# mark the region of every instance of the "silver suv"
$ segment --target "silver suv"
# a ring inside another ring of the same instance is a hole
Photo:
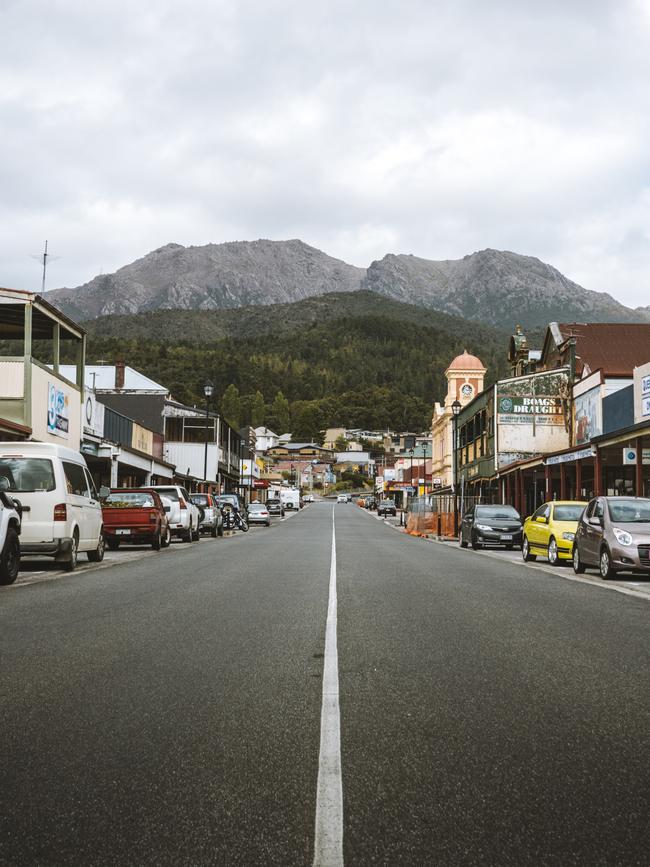
[[[589,566],[598,567],[602,579],[614,578],[617,572],[626,571],[650,573],[650,499],[626,497],[597,497],[588,504],[578,523],[573,549],[573,569],[579,575]]]

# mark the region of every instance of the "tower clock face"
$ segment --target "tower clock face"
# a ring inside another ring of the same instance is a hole
[[[473,393],[473,387],[469,384],[464,384],[461,388],[461,393],[463,397],[470,397]]]

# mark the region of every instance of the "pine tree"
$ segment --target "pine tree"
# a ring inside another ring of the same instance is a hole
[[[241,400],[239,390],[235,385],[231,383],[224,392],[221,404],[221,409],[223,416],[226,420],[237,428],[239,428],[241,423]]]
[[[262,394],[258,389],[253,397],[252,404],[251,423],[254,428],[264,425],[266,414],[266,405]]]
[[[289,432],[290,422],[290,410],[289,403],[280,389],[276,394],[270,409],[270,416],[269,423],[278,434]]]

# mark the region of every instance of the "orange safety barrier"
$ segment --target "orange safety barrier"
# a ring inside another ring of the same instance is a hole
[[[406,532],[414,536],[437,535],[439,531],[442,537],[455,538],[454,531],[454,514],[445,512],[442,513],[432,512],[423,513],[419,512],[410,512],[407,517]]]

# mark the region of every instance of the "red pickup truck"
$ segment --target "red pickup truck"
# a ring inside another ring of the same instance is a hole
[[[158,493],[148,489],[112,489],[109,495],[103,500],[102,505],[105,543],[110,550],[117,550],[122,543],[137,544],[151,544],[155,551],[167,547],[171,540],[171,533],[164,505]]]

